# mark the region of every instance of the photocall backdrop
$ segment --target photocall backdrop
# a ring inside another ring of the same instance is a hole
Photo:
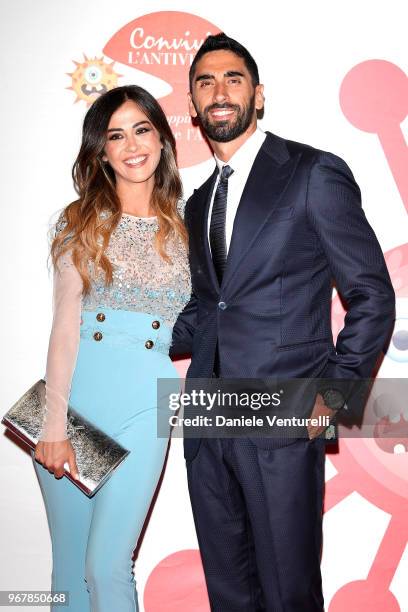
[[[393,337],[379,376],[406,377],[408,370],[408,152],[407,145],[408,81],[406,71],[406,9],[404,1],[362,3],[348,1],[276,2],[252,5],[208,1],[201,6],[182,0],[166,1],[41,1],[2,2],[0,23],[2,91],[1,95],[2,175],[1,253],[3,270],[1,310],[2,349],[1,414],[44,372],[51,321],[51,278],[46,265],[48,251],[47,230],[60,209],[75,198],[69,173],[79,145],[82,119],[90,103],[103,92],[118,85],[136,83],[150,90],[162,103],[177,139],[180,165],[186,198],[213,171],[214,161],[198,130],[191,125],[186,102],[188,66],[206,34],[224,31],[247,46],[257,60],[266,95],[265,114],[260,126],[285,137],[340,154],[350,165],[361,188],[365,212],[383,248],[397,295],[397,320]],[[395,440],[388,446],[378,439],[341,440],[339,452],[327,454],[323,565],[325,604],[330,612],[358,611],[383,612],[408,611],[407,573],[408,567],[408,410],[390,409],[389,419],[398,426]],[[136,564],[136,575],[142,607],[146,612],[209,612],[187,489],[181,440],[173,440],[165,477]],[[29,455],[9,435],[0,436],[1,512],[0,590],[50,589],[51,546],[42,497]],[[333,334],[341,330],[344,313],[337,297],[333,300]],[[189,364],[179,361],[180,374]]]

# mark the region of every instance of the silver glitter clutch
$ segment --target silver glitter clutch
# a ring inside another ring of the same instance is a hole
[[[69,405],[67,415],[67,434],[75,452],[79,476],[78,480],[74,479],[66,469],[64,474],[89,497],[95,494],[130,452],[109,436],[79,414]],[[45,408],[45,381],[40,379],[22,396],[2,418],[2,423],[27,444],[34,449],[41,433]]]

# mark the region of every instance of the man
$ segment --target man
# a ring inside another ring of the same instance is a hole
[[[379,244],[361,208],[360,191],[347,164],[335,155],[261,131],[257,126],[257,112],[263,108],[264,98],[255,61],[242,45],[223,34],[207,37],[191,65],[189,103],[191,116],[198,119],[214,152],[216,167],[213,174],[187,201],[185,219],[189,235],[193,296],[175,324],[171,354],[192,353],[188,378],[316,378],[334,381],[368,378],[391,330],[394,314],[394,294]],[[185,454],[192,507],[212,610],[218,612],[321,612],[323,608],[320,567],[324,473],[323,427],[308,427],[309,438],[266,438],[185,439]],[[316,395],[312,416],[330,415],[353,406],[338,387],[325,384]],[[329,317],[333,278],[348,308],[345,324],[334,348]]]

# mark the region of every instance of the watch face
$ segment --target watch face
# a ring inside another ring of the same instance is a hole
[[[326,406],[335,410],[340,409],[344,405],[345,401],[343,396],[340,391],[336,390],[326,390],[323,395],[324,402]]]

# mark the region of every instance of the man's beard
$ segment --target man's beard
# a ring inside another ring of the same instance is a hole
[[[228,142],[234,140],[245,132],[251,124],[255,110],[255,94],[253,94],[248,105],[241,108],[239,105],[227,104],[213,104],[205,108],[203,113],[197,111],[202,127],[207,137],[211,140],[218,142]],[[209,119],[209,112],[215,109],[232,109],[236,111],[236,121],[230,124],[228,120],[211,123]]]

